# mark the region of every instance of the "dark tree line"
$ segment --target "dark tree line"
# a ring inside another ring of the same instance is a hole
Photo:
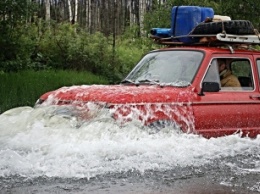
[[[137,26],[141,35],[145,27],[145,21],[154,19],[160,22],[159,18],[163,16],[155,14],[161,10],[168,20],[170,16],[169,12],[172,6],[179,5],[191,5],[208,6],[213,7],[217,14],[231,16],[232,19],[246,19],[250,20],[255,24],[258,29],[259,23],[258,19],[260,12],[260,2],[253,0],[236,0],[232,1],[216,0],[34,0],[39,7],[38,17],[42,17],[47,20],[51,19],[60,22],[69,21],[72,23],[77,23],[88,31],[91,32],[100,31],[105,34],[108,35],[112,33],[121,34],[128,27]],[[149,18],[145,19],[148,13]]]
[[[35,0],[35,2],[38,6],[38,17],[44,18],[46,20],[53,20],[57,22],[71,22],[72,24],[77,23],[83,28],[89,32],[94,33],[92,32],[100,31],[105,34],[108,35],[112,33],[120,34],[129,26],[137,25],[141,28],[144,22],[144,16],[147,10],[151,10],[153,4],[158,1],[150,0]],[[160,0],[161,4],[166,1]]]
[[[236,0],[232,1],[216,0],[2,0],[0,3],[0,15],[1,27],[6,21],[12,27],[19,22],[29,23],[41,18],[46,21],[52,20],[59,23],[66,22],[77,23],[82,28],[91,33],[99,31],[107,35],[114,33],[119,34],[123,33],[126,28],[134,26],[138,28],[141,33],[149,23],[156,23],[150,21],[156,21],[161,24],[165,21],[160,20],[163,16],[169,20],[171,7],[177,5],[190,5],[209,6],[213,7],[216,13],[218,14],[231,16],[232,19],[247,19],[252,21],[257,29],[259,26],[260,2],[253,0]]]

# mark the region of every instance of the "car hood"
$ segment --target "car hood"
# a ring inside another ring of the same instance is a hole
[[[56,104],[59,102],[102,102],[115,104],[138,103],[149,103],[172,102],[189,102],[194,97],[194,93],[192,87],[180,88],[169,86],[147,85],[134,86],[136,85],[89,85],[83,85],[80,86],[63,87],[57,90],[49,92],[41,96],[40,100],[48,104]]]

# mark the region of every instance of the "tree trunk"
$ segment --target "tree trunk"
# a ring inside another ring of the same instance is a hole
[[[139,17],[140,31],[141,35],[144,35],[145,34],[144,29],[144,17],[146,10],[146,3],[145,1],[147,0],[139,0]]]
[[[91,0],[87,0],[88,2],[88,7],[89,5],[88,10],[88,26],[89,32],[92,32],[92,12],[91,14],[92,10],[92,4]]]
[[[116,20],[117,10],[116,6],[117,4],[116,0],[112,0],[114,1],[113,4],[113,11],[114,9],[113,18],[113,57],[115,53],[115,47],[116,33],[116,25],[117,21]]]
[[[75,0],[75,11],[74,18],[74,22],[77,23],[78,19],[78,0]]]
[[[130,0],[130,2],[131,2],[129,7],[130,15],[130,26],[133,26],[135,23],[135,15],[134,11],[136,10],[134,10],[135,6],[135,2],[136,4],[135,0]]]
[[[45,8],[46,10],[45,15],[45,19],[48,23],[49,22],[51,17],[50,12],[50,0],[45,0]]]
[[[72,23],[74,23],[73,18],[73,14],[72,9],[71,2],[72,1],[68,0],[68,5],[69,17],[69,21]]]
[[[86,21],[85,26],[88,32],[89,30],[89,0],[86,0],[86,5],[85,9],[86,11],[85,18],[86,16],[85,21]]]

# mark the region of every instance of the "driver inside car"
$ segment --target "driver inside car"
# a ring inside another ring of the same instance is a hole
[[[221,87],[241,87],[241,85],[238,79],[235,75],[232,74],[231,70],[229,70],[226,64],[226,63],[225,59],[219,59],[217,60],[218,62],[219,73],[220,77]]]

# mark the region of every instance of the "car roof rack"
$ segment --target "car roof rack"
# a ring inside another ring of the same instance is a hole
[[[210,46],[223,46],[228,44],[229,45],[260,45],[260,36],[257,30],[255,30],[255,35],[239,35],[222,33],[214,34],[209,34],[203,35],[205,34],[197,35],[190,35],[192,34],[173,37],[162,38],[157,36],[150,36],[154,41],[155,43],[163,45],[174,46],[189,46],[193,45]],[[178,41],[184,38],[189,38],[189,41],[185,42]]]

